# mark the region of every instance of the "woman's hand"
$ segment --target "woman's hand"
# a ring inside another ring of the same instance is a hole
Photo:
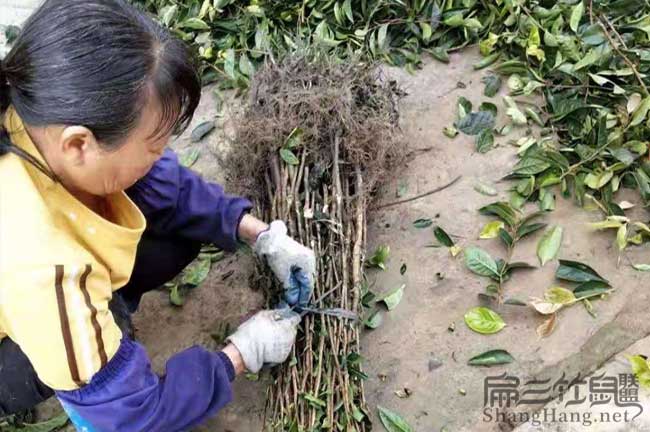
[[[297,327],[301,320],[300,315],[287,308],[275,310],[265,310],[259,312],[240,326],[235,333],[226,339],[231,343],[224,351],[230,358],[230,354],[226,350],[229,346],[234,346],[240,355],[246,368],[256,374],[264,364],[278,364],[284,362],[289,355],[297,334]],[[238,368],[233,361],[236,370]]]
[[[284,302],[291,307],[308,305],[313,290],[315,267],[315,257],[313,251],[297,242],[288,236],[285,224],[281,221],[273,221],[269,228],[258,235],[254,245],[255,252],[266,261],[276,276],[282,283],[284,287]]]

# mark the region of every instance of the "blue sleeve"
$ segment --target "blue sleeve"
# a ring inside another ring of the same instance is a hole
[[[213,243],[225,250],[232,251],[237,248],[237,229],[242,216],[252,208],[252,204],[245,198],[227,195],[220,185],[204,181],[199,175],[180,165],[176,154],[168,149],[152,168],[148,174],[127,190],[127,193],[144,214],[150,231],[162,235],[176,235],[203,243]]]
[[[226,355],[221,352],[210,352],[198,347],[193,347],[171,357],[166,366],[166,373],[162,378],[152,372],[147,354],[142,345],[124,338],[116,355],[96,374],[88,385],[73,391],[59,391],[55,393],[78,431],[91,432],[168,432],[185,431],[213,415],[232,400],[231,383],[235,375],[232,364]]]

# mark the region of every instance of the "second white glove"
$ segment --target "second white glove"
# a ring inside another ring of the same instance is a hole
[[[278,364],[284,362],[289,355],[297,334],[297,327],[301,320],[300,315],[288,309],[264,310],[259,312],[240,326],[235,333],[227,338],[240,352],[246,368],[256,374],[264,364]]]

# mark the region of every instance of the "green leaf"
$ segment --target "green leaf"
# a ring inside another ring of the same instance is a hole
[[[405,286],[404,284],[399,287],[378,298],[377,297],[377,302],[384,302],[384,303],[389,311],[393,310],[396,306],[400,303],[404,293]]]
[[[464,117],[472,111],[472,104],[467,98],[460,96],[457,101],[458,109],[458,119],[462,119]]]
[[[614,173],[610,170],[601,171],[591,172],[586,176],[583,183],[592,189],[598,190],[604,186],[612,180]]]
[[[644,98],[634,112],[631,119],[630,126],[636,126],[642,123],[646,118],[650,109],[650,95],[649,97]]]
[[[540,240],[537,247],[537,254],[539,258],[541,266],[543,266],[548,262],[554,259],[558,254],[562,241],[563,229],[558,226],[554,226],[547,231]]]
[[[519,109],[515,101],[509,96],[505,96],[503,99],[506,106],[507,106],[506,113],[512,120],[515,125],[526,125],[527,121],[526,117]]]
[[[245,75],[250,78],[254,75],[255,71],[255,67],[249,58],[247,54],[243,53],[240,57],[239,66],[239,70]]]
[[[559,260],[560,264],[556,272],[556,277],[559,279],[575,282],[579,282],[600,281],[609,284],[609,282],[601,276],[592,268],[585,264],[579,262],[568,260]]]
[[[179,157],[179,161],[180,165],[190,169],[197,161],[200,156],[200,148],[194,148],[183,152]]]
[[[443,22],[446,25],[453,28],[454,27],[460,27],[464,25],[464,21],[463,17],[461,13],[456,13],[446,17]]]
[[[485,251],[476,247],[470,247],[465,252],[465,262],[468,269],[481,276],[486,276],[490,277],[500,275],[495,260]]]
[[[323,400],[312,395],[308,393],[303,393],[300,395],[312,405],[318,407],[327,407],[327,403]]]
[[[401,416],[394,412],[380,406],[377,406],[379,417],[382,424],[385,428],[387,432],[416,432]]]
[[[5,29],[4,33],[6,40],[7,44],[10,45],[17,39],[20,34],[21,30],[22,29],[18,26],[14,25],[8,25]]]
[[[44,422],[32,424],[23,424],[21,427],[9,425],[5,427],[1,418],[0,420],[0,426],[3,432],[53,432],[59,430],[68,423],[68,417],[65,412]]]
[[[515,360],[508,351],[499,349],[488,351],[473,357],[468,361],[468,365],[475,366],[489,366],[507,364],[511,363]]]
[[[498,237],[499,231],[505,227],[504,222],[500,221],[493,221],[486,224],[481,231],[479,237],[481,239],[492,239]]]
[[[638,381],[640,386],[644,389],[650,389],[650,365],[646,357],[641,355],[628,356],[628,354],[627,358],[630,363],[632,370]]]
[[[541,229],[545,228],[548,225],[544,223],[534,223],[530,224],[522,224],[518,229],[516,234],[519,239],[523,238]]]
[[[160,20],[163,25],[167,27],[170,27],[176,17],[178,13],[178,5],[174,4],[162,8],[159,14]]]
[[[483,334],[493,334],[498,332],[503,329],[506,325],[502,318],[495,312],[485,307],[476,307],[471,309],[465,314],[464,319],[468,327],[476,332]]]
[[[494,215],[500,217],[509,227],[514,227],[518,219],[518,214],[516,210],[512,208],[510,204],[506,202],[495,202],[479,209],[479,212],[484,215]]]
[[[515,189],[518,193],[525,197],[530,196],[534,190],[535,182],[535,176],[530,176],[519,181],[516,186]]]
[[[455,127],[462,132],[468,135],[478,135],[484,130],[488,129],[490,130],[494,128],[495,123],[495,119],[492,113],[484,111],[477,112],[472,112],[463,117],[455,123]]]
[[[364,322],[364,324],[367,328],[374,329],[378,328],[382,324],[383,320],[383,316],[380,310],[378,309],[377,309],[373,312],[372,312]]]
[[[435,59],[441,62],[445,63],[449,63],[450,59],[447,50],[441,47],[436,47],[428,51]]]
[[[502,85],[502,79],[497,75],[488,75],[484,77],[483,76],[482,81],[485,85],[484,94],[487,97],[493,97],[497,94],[500,89]]]
[[[494,137],[493,133],[491,129],[485,129],[480,132],[476,139],[476,148],[479,153],[486,153],[493,148],[494,144]]]
[[[579,284],[573,291],[573,293],[577,298],[592,297],[598,295],[605,294],[611,292],[612,290],[608,283],[606,283],[599,281],[590,281]]]
[[[420,23],[420,26],[422,30],[422,38],[425,42],[429,41],[432,35],[432,29],[429,23]]]
[[[170,288],[169,300],[172,305],[180,307],[184,305],[185,300],[182,294],[179,286],[177,283],[173,283]]]
[[[650,264],[633,264],[633,268],[638,271],[645,272],[650,272]]]
[[[288,149],[293,149],[299,147],[302,143],[302,139],[304,132],[302,128],[296,127],[298,128],[294,128],[285,141],[284,147]]]
[[[497,52],[487,56],[477,63],[473,65],[474,70],[479,70],[489,66],[493,64],[500,58],[501,54],[500,52]]]
[[[181,28],[185,28],[195,30],[210,30],[209,26],[206,22],[201,19],[193,17],[186,20],[181,23],[180,23],[179,27]]]
[[[436,238],[440,243],[449,248],[453,247],[455,243],[454,242],[451,238],[441,227],[437,226],[434,229],[434,234]]]
[[[183,272],[181,280],[181,284],[186,285],[199,286],[207,277],[209,273],[211,266],[211,261],[208,259],[198,259],[189,265]]]
[[[568,305],[576,301],[576,295],[568,289],[561,287],[552,287],[547,290],[544,294],[545,300],[551,303],[557,304]]]
[[[280,148],[280,155],[283,161],[288,164],[291,165],[295,166],[300,164],[300,160],[297,157],[290,149],[286,148],[282,148],[281,150]]]
[[[478,183],[474,185],[474,190],[479,193],[483,195],[490,196],[494,196],[498,195],[498,191],[493,187],[489,185],[482,183]]]
[[[386,43],[386,39],[388,28],[388,24],[382,24],[379,29],[377,39],[377,44],[379,48],[383,50],[385,47]]]
[[[536,175],[541,173],[551,167],[550,163],[546,161],[533,156],[526,156],[517,163],[513,169],[513,173],[518,175],[525,176]]]
[[[226,73],[231,79],[236,80],[237,78],[235,67],[235,53],[234,49],[228,49],[225,53],[224,65],[224,69]]]
[[[525,115],[529,118],[536,124],[541,127],[544,127],[545,123],[545,122],[536,111],[530,108],[526,108],[525,111]]]
[[[370,267],[376,267],[384,270],[386,269],[385,265],[388,259],[390,252],[389,246],[385,245],[381,245],[377,247],[374,253],[370,258],[366,264]]]
[[[206,121],[201,123],[196,127],[194,129],[191,134],[191,141],[194,143],[200,142],[203,138],[207,136],[210,132],[214,130],[216,126],[214,121]]]
[[[417,228],[421,229],[426,228],[432,225],[433,221],[429,218],[420,218],[422,219],[418,219],[413,222],[414,227]]]
[[[354,19],[353,12],[351,4],[351,0],[345,0],[343,4],[343,9],[345,13],[346,16],[350,22],[350,23],[354,24]]]
[[[584,14],[584,5],[582,0],[580,0],[573,8],[571,13],[570,22],[570,28],[575,32],[577,32],[578,27],[581,20]]]
[[[514,240],[510,234],[504,229],[500,229],[498,233],[499,237],[508,248],[512,246],[514,242]]]
[[[453,127],[445,127],[443,130],[444,135],[445,135],[450,138],[455,138],[458,134],[459,133],[457,129]]]
[[[496,118],[498,111],[498,107],[494,104],[490,102],[483,102],[479,107],[479,111],[484,111],[492,113]]]
[[[627,244],[627,224],[623,224],[617,231],[616,244],[617,244],[619,251],[622,251],[626,248]]]

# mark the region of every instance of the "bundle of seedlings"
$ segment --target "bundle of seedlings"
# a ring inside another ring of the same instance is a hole
[[[278,219],[285,221],[292,236],[313,249],[316,255],[317,271],[314,292],[309,307],[302,310],[304,318],[292,356],[286,364],[275,369],[273,381],[269,388],[265,423],[268,431],[369,431],[364,395],[359,341],[364,281],[364,249],[366,238],[366,212],[372,191],[390,166],[397,161],[400,149],[397,104],[399,93],[394,83],[387,80],[375,66],[356,62],[345,63],[312,55],[292,55],[279,63],[270,62],[257,73],[252,83],[248,102],[235,122],[235,145],[229,162],[231,181],[253,196],[260,214],[269,220]],[[281,289],[261,263],[254,283],[264,289],[271,307],[277,303]]]

